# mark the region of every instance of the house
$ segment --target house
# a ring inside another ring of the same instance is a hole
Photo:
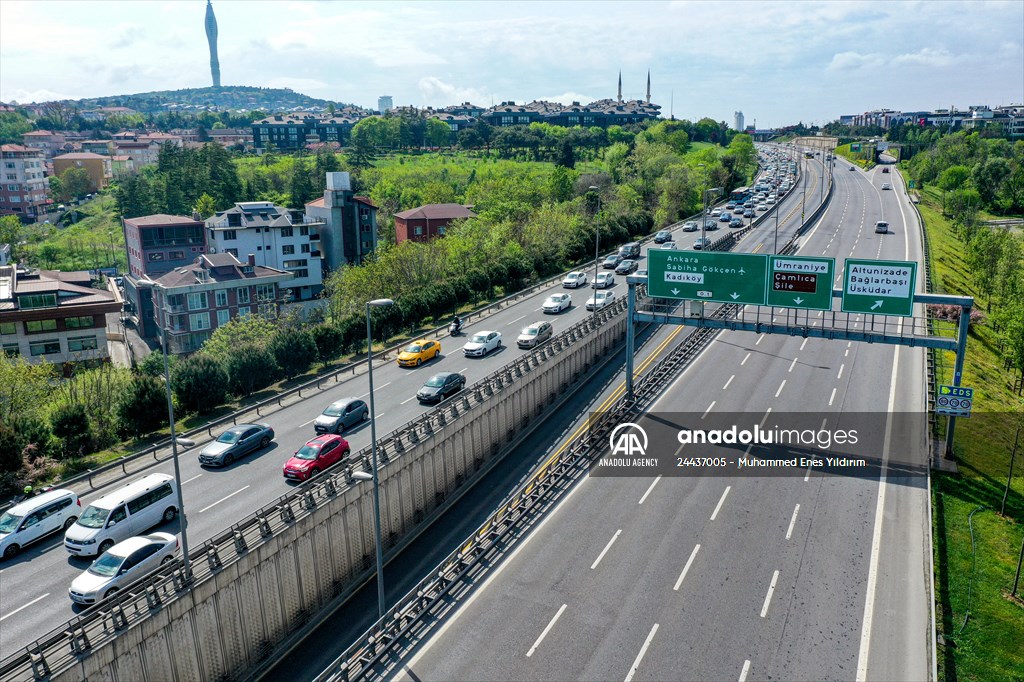
[[[356,195],[351,188],[350,175],[346,172],[332,172],[326,174],[326,184],[324,196],[305,205],[306,215],[323,223],[319,230],[322,254],[327,271],[333,271],[346,264],[359,264],[377,248],[377,207],[366,197]]]
[[[476,213],[472,211],[470,207],[457,204],[429,204],[395,214],[395,222],[396,242],[400,243],[409,239],[416,241],[427,241],[437,236],[443,236],[447,227],[452,220],[476,217]]]
[[[45,214],[47,206],[52,203],[49,196],[49,182],[46,176],[46,159],[44,150],[15,144],[0,145],[0,211],[0,215],[15,215],[25,221],[30,222]]]
[[[20,269],[12,265],[0,266],[0,342],[6,355],[19,355],[34,363],[47,362],[64,365],[84,361],[103,361],[109,358],[106,334],[106,314],[120,311],[121,305],[109,291],[91,288],[89,272],[64,272]]]
[[[131,156],[136,169],[149,165],[155,165],[158,163],[160,144],[152,142],[137,140],[115,139],[114,146],[113,155],[118,156]]]
[[[106,187],[113,176],[110,157],[92,153],[81,152],[65,154],[53,158],[53,164],[54,174],[59,176],[70,168],[82,168],[87,172],[90,182],[90,190],[95,192]]]
[[[24,146],[36,149],[43,151],[46,158],[51,158],[60,153],[67,140],[65,134],[60,132],[53,132],[46,130],[29,131],[21,136]]]

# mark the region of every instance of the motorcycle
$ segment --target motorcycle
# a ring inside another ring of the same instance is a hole
[[[457,336],[461,334],[462,329],[462,325],[455,322],[452,322],[449,326],[449,332],[450,336]]]

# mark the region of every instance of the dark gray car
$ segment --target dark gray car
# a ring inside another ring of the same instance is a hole
[[[237,459],[250,453],[266,447],[275,437],[274,431],[269,425],[261,423],[236,425],[224,431],[213,441],[204,447],[198,457],[199,463],[204,466],[227,466],[231,464]]]
[[[465,387],[466,379],[462,374],[449,372],[442,372],[431,377],[417,393],[417,399],[421,402],[439,402],[459,391]]]
[[[327,433],[334,433],[339,434],[346,429],[368,418],[369,412],[367,404],[359,398],[351,397],[332,402],[314,422],[314,429],[318,434]]]

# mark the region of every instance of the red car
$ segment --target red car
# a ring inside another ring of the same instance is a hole
[[[349,443],[342,437],[332,434],[326,434],[310,440],[301,448],[284,464],[283,471],[284,478],[300,481],[308,480],[348,456],[350,452]]]

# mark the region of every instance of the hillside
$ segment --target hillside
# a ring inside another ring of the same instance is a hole
[[[214,111],[237,110],[261,110],[272,112],[293,110],[314,111],[327,111],[332,105],[337,109],[352,105],[314,98],[286,88],[265,88],[250,86],[224,86],[220,87],[193,88],[170,91],[159,91],[84,99],[74,102],[80,110],[87,110],[102,107],[126,107],[141,113],[158,113],[171,110],[209,110]]]

